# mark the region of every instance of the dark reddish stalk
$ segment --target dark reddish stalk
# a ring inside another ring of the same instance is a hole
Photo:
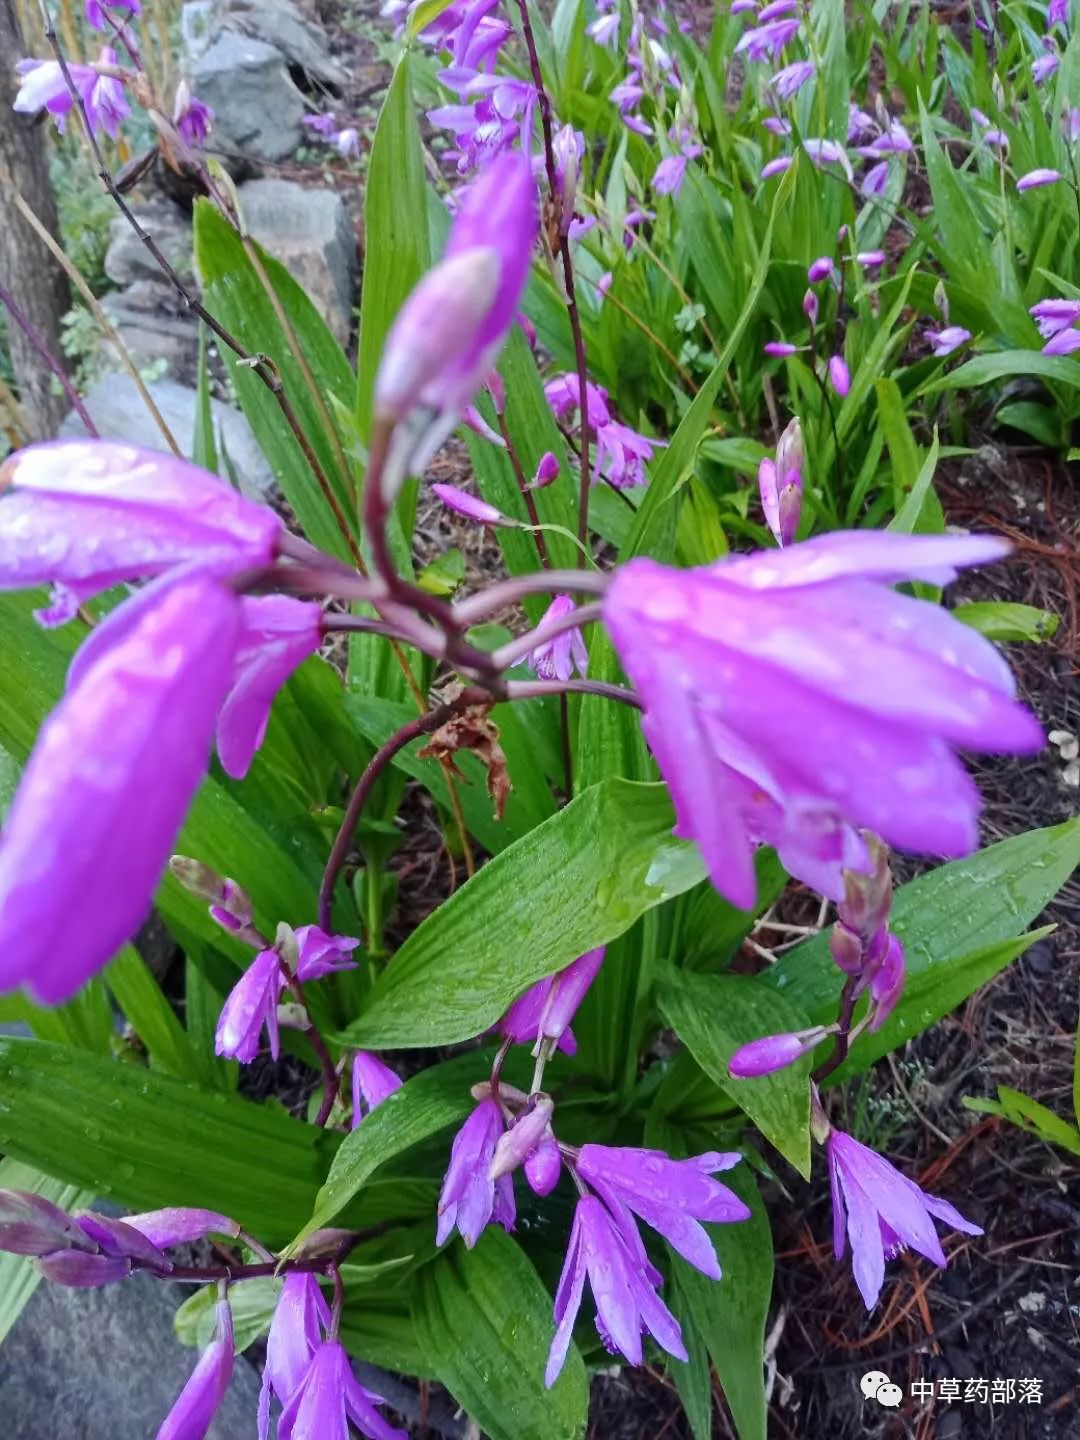
[[[281,970],[288,988],[294,999],[303,1010],[308,1021],[306,1028],[301,1032],[310,1043],[318,1059],[324,1082],[324,1096],[314,1123],[320,1128],[326,1125],[338,1095],[341,1079],[328,1048],[321,1034],[311,1019],[301,984],[285,963],[281,960]],[[321,927],[329,931],[329,924]]]
[[[98,431],[81,397],[57,358],[52,355],[44,338],[6,288],[0,285],[0,300],[29,343],[58,381],[90,436],[98,439]]]
[[[848,1056],[853,1015],[858,996],[858,975],[847,977],[842,991],[838,1018],[839,1030],[836,1036],[832,1053],[813,1073],[811,1079],[818,1084],[842,1065]]]
[[[561,260],[566,305],[572,333],[579,390],[581,449],[581,471],[578,513],[578,538],[581,546],[586,547],[588,535],[588,501],[591,482],[590,469],[590,446],[591,440],[587,401],[587,366],[584,340],[576,297],[573,264],[567,227],[560,223],[558,248]],[[517,1],[540,113],[544,144],[545,166],[551,202],[557,209],[559,197],[550,101],[546,91],[526,0]],[[577,565],[583,568],[585,557],[583,549],[578,552]]]

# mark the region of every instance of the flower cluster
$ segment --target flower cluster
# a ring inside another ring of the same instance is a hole
[[[592,470],[593,481],[603,480],[619,490],[647,483],[643,465],[652,459],[655,450],[666,442],[642,434],[615,420],[610,412],[608,392],[601,386],[586,380],[585,394],[590,438],[595,444],[595,463]],[[544,386],[545,395],[554,416],[561,423],[571,425],[580,412],[580,388],[577,374],[564,372],[553,376]]]

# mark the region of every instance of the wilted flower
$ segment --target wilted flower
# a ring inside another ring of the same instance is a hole
[[[934,355],[942,359],[972,339],[971,332],[960,326],[947,326],[938,331],[927,329],[924,333],[931,346]]]
[[[587,1144],[582,1147],[575,1163],[579,1176],[595,1189],[616,1220],[625,1206],[664,1238],[686,1261],[711,1278],[719,1280],[721,1273],[712,1242],[700,1222],[726,1223],[750,1219],[750,1210],[731,1189],[712,1178],[713,1174],[731,1169],[741,1158],[738,1153],[711,1152],[678,1161],[660,1150]]]
[[[442,1246],[456,1226],[468,1248],[474,1246],[489,1222],[493,1220],[509,1231],[513,1229],[516,1215],[512,1177],[506,1174],[494,1182],[489,1178],[489,1170],[498,1140],[503,1132],[503,1119],[498,1105],[490,1098],[477,1105],[454,1139],[450,1162],[439,1199],[436,1243]]]
[[[872,1309],[879,1296],[884,1277],[885,1258],[893,1258],[902,1248],[911,1248],[940,1267],[947,1262],[934,1228],[933,1217],[967,1234],[980,1235],[983,1231],[960,1215],[951,1204],[922,1191],[881,1156],[842,1131],[832,1130],[827,1141],[833,1208],[834,1254],[841,1259],[845,1248],[845,1224],[852,1248],[853,1274],[867,1309]]]
[[[621,1352],[632,1365],[642,1363],[641,1331],[648,1330],[660,1346],[677,1359],[687,1359],[679,1324],[655,1291],[661,1276],[649,1265],[632,1217],[626,1215],[625,1223],[619,1225],[597,1196],[587,1195],[578,1200],[564,1265],[556,1293],[554,1308],[556,1328],[545,1372],[545,1385],[552,1386],[563,1367],[588,1275],[596,1304],[598,1330],[609,1352]]]
[[[279,1425],[279,1440],[350,1440],[350,1421],[366,1440],[408,1440],[407,1434],[385,1420],[375,1408],[382,1398],[367,1390],[357,1379],[345,1350],[337,1340],[325,1340],[318,1345],[298,1386],[286,1404]]]
[[[590,23],[586,32],[596,43],[607,48],[614,47],[617,40],[620,22],[620,16],[616,9],[607,14],[599,16],[596,20]]]
[[[375,1055],[364,1051],[357,1051],[353,1056],[351,1069],[352,1091],[352,1128],[356,1129],[362,1119],[398,1089],[403,1083],[401,1077]]]
[[[234,1340],[232,1314],[228,1300],[223,1298],[217,1302],[215,1335],[210,1345],[203,1351],[191,1376],[157,1433],[157,1440],[201,1440],[207,1433],[227,1391],[232,1377],[234,1358]]]
[[[262,1029],[266,1027],[272,1059],[277,1059],[279,1054],[278,1006],[285,983],[279,955],[274,949],[267,949],[259,953],[228,997],[220,1015],[215,1037],[215,1054],[248,1063],[252,1062],[258,1052]]]
[[[734,904],[749,909],[754,899],[753,843],[772,843],[789,871],[834,899],[843,895],[841,868],[865,868],[865,850],[855,826],[869,827],[895,846],[936,855],[966,854],[977,844],[978,793],[952,748],[1024,753],[1040,749],[1044,737],[1034,717],[1017,701],[1009,668],[988,642],[937,607],[890,590],[887,585],[909,577],[945,584],[961,566],[997,559],[1008,547],[990,537],[935,537],[839,532],[781,550],[728,558],[704,569],[672,570],[640,557],[616,571],[605,600],[605,620],[622,664],[645,704],[644,730],[673,796],[680,834],[698,841],[715,886]]]

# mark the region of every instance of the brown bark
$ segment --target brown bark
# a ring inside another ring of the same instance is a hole
[[[54,235],[58,233],[57,212],[48,177],[48,137],[45,120],[14,113],[12,106],[18,85],[13,63],[25,53],[14,0],[0,0],[0,180],[15,187]],[[61,358],[60,318],[71,305],[66,278],[25,222],[11,204],[4,204],[0,232],[0,284],[8,289],[55,359]],[[69,406],[64,394],[55,394],[50,368],[10,316],[6,320],[8,342],[22,410],[34,439],[52,435]]]

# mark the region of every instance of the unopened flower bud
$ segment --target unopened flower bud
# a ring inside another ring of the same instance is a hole
[[[870,982],[870,994],[874,1013],[869,1027],[872,1033],[880,1030],[894,1009],[903,991],[905,979],[905,964],[904,947],[896,936],[888,935],[885,953]]]
[[[0,1190],[0,1250],[22,1255],[37,1256],[64,1248],[77,1248],[91,1253],[96,1247],[65,1212],[43,1197],[30,1192]]]
[[[804,443],[800,419],[796,416],[789,423],[778,440],[775,455],[777,472],[782,483],[786,483],[790,471],[802,472],[805,461]]]
[[[511,1172],[524,1162],[540,1142],[549,1128],[554,1105],[547,1095],[538,1095],[531,1109],[521,1115],[511,1129],[504,1132],[497,1141],[489,1168],[488,1177],[492,1182]]]
[[[75,1216],[77,1225],[98,1247],[104,1256],[136,1262],[161,1273],[167,1273],[173,1268],[172,1264],[159,1248],[137,1229],[128,1225],[124,1221],[101,1215],[92,1211],[87,1211]]]
[[[802,306],[803,311],[812,325],[816,325],[819,315],[819,304],[817,294],[811,289],[807,289],[803,297]]]
[[[878,837],[865,830],[861,835],[866,847],[870,867],[867,873],[849,869],[843,872],[845,896],[838,906],[838,915],[841,921],[866,943],[887,925],[892,900],[892,879],[888,849]]]
[[[800,1058],[805,1052],[818,1044],[829,1032],[825,1027],[816,1027],[807,1031],[782,1033],[761,1037],[742,1046],[732,1055],[728,1065],[729,1074],[734,1078],[751,1078],[765,1075],[786,1067]]]
[[[462,516],[480,523],[495,526],[512,526],[516,523],[495,507],[455,486],[442,483],[434,483],[431,488],[436,497],[449,509]]]
[[[807,273],[808,282],[815,284],[830,277],[834,270],[834,263],[831,257],[819,257],[809,267]]]
[[[568,1027],[600,968],[606,950],[601,947],[584,954],[555,976],[539,1021],[538,1032],[538,1044],[546,1039],[553,1042],[558,1041]]]
[[[499,255],[493,247],[480,246],[446,258],[426,274],[408,297],[387,338],[375,385],[375,404],[379,415],[391,421],[398,420],[418,403],[423,403],[428,389],[441,391],[440,380],[444,381],[464,346],[479,330],[494,301],[499,287]],[[438,399],[432,397],[432,405],[442,409]]]
[[[528,488],[532,490],[544,488],[552,483],[558,476],[560,468],[558,459],[553,452],[548,451],[544,453],[539,462],[533,479]]]
[[[580,155],[584,148],[584,140],[568,123],[560,129],[554,138],[553,151],[556,163],[556,180],[562,204],[561,228],[565,234],[573,217],[578,181]]]
[[[527,1182],[535,1194],[542,1197],[548,1195],[557,1185],[561,1172],[561,1156],[557,1142],[549,1129],[524,1163],[524,1171]]]
[[[182,1244],[190,1244],[214,1234],[235,1238],[240,1234],[240,1227],[236,1221],[219,1212],[187,1207],[168,1207],[125,1217],[124,1224],[129,1229],[137,1230],[144,1238],[160,1249]]]
[[[833,927],[829,937],[829,947],[834,961],[840,970],[847,975],[857,975],[862,968],[864,951],[862,941],[842,921],[838,921]]]
[[[828,366],[828,374],[830,383],[837,396],[842,399],[849,395],[851,382],[849,369],[842,355],[836,354],[829,359]]]
[[[209,902],[211,915],[222,928],[235,933],[249,928],[253,921],[252,903],[248,895],[236,881],[224,876],[197,860],[183,855],[173,855],[169,862],[169,869],[174,877],[187,891]]]
[[[33,1263],[44,1277],[54,1283],[73,1288],[94,1288],[120,1281],[131,1273],[132,1265],[130,1259],[99,1254],[87,1254],[74,1250],[61,1250],[37,1258]]]

